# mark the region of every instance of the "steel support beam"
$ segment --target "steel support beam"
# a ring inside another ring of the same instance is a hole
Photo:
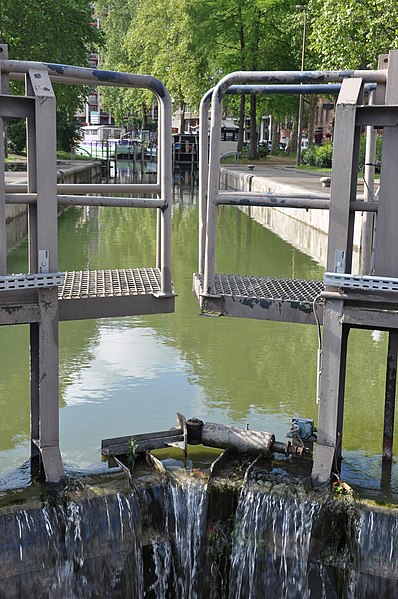
[[[354,225],[354,215],[350,210],[350,203],[356,199],[357,187],[357,176],[360,135],[360,128],[356,123],[356,117],[357,105],[360,101],[363,91],[363,83],[361,79],[352,79],[343,81],[336,108],[336,113],[334,137],[334,147],[339,149],[333,153],[332,171],[334,175],[331,183],[331,200],[329,220],[329,236],[327,262],[327,270],[331,272],[336,271],[336,255],[344,256],[342,262],[338,272],[351,272],[353,235]]]
[[[37,457],[37,450],[46,481],[50,483],[58,483],[64,474],[63,466],[59,447],[59,397],[58,334],[58,288],[38,289],[38,302],[40,313],[40,322],[31,326],[31,418],[32,458]],[[29,140],[28,151],[34,153],[34,170],[31,174],[30,183],[35,186],[37,195],[35,222],[30,224],[31,238],[36,240],[35,246],[36,256],[31,255],[31,264],[37,265],[35,272],[58,272],[57,213],[56,128],[56,111],[55,98],[48,74],[45,70],[31,69],[27,75],[28,85],[35,97],[35,113],[34,122],[30,124],[30,133],[34,133],[34,138]]]
[[[398,184],[398,127],[386,127],[383,133],[383,142],[380,187],[380,211],[377,221],[375,274],[383,276],[398,277],[398,238],[397,234],[398,210],[397,194]],[[387,110],[389,105],[398,105],[398,50],[389,53],[388,62],[388,75],[385,100]]]
[[[323,323],[324,327],[323,332],[322,373],[320,381],[320,400],[318,418],[318,436],[317,445],[312,473],[312,482],[315,487],[319,487],[328,483],[333,472],[339,471],[339,467],[341,458],[343,418],[347,344],[349,328],[342,323],[343,308],[344,302],[337,300],[326,300],[324,310]]]
[[[398,337],[398,330],[389,330],[388,350],[387,359],[386,380],[385,399],[384,418],[383,441],[383,451],[382,453],[383,461],[392,461],[393,451],[393,436],[394,430],[395,408],[396,393],[397,371]]]

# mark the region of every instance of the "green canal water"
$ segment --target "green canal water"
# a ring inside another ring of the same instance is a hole
[[[192,273],[198,270],[198,215],[197,192],[188,173],[176,177],[173,213],[173,279],[177,297],[175,314],[68,322],[60,324],[60,429],[62,454],[68,473],[98,472],[107,468],[100,458],[100,439],[166,429],[174,426],[176,412],[208,421],[234,424],[275,433],[277,440],[284,441],[292,417],[299,415],[317,420],[315,396],[317,334],[315,327],[262,321],[201,316],[192,290]],[[386,335],[378,332],[352,331],[350,335],[344,428],[343,478],[353,486],[365,488],[367,494],[378,494],[380,489]],[[72,208],[62,214],[59,221],[60,270],[154,266],[156,214],[149,209]],[[29,351],[27,326],[0,327],[0,489],[29,483]],[[235,208],[223,207],[219,213],[217,268],[219,272],[320,279],[323,273],[319,265]],[[27,272],[27,246],[23,244],[9,255],[9,272]],[[395,463],[390,491],[398,493]]]

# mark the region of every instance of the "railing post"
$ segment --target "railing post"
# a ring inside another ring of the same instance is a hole
[[[364,177],[364,200],[371,203],[374,199],[375,167],[376,151],[376,129],[372,126],[366,126],[366,145],[365,154]],[[362,223],[361,236],[360,268],[359,273],[362,275],[369,275],[371,272],[371,260],[372,240],[373,224],[375,216],[369,213],[364,213]],[[374,101],[374,91],[369,93],[368,105],[372,105]]]
[[[172,225],[172,141],[171,133],[172,127],[172,110],[171,99],[168,92],[164,87],[164,94],[159,98],[160,140],[160,147],[161,151],[159,159],[160,170],[161,197],[165,203],[162,209],[160,241],[161,253],[160,259],[161,267],[161,295],[172,295],[171,262],[172,258],[171,247]]]
[[[208,155],[209,147],[208,118],[209,108],[212,95],[212,89],[201,99],[199,114],[199,188],[198,192],[199,196],[199,258],[198,271],[200,275],[204,275],[205,265],[206,226],[207,214],[207,193],[208,171]]]
[[[29,123],[28,155],[29,169],[29,186],[34,187],[37,194],[36,212],[30,224],[30,235],[33,242],[30,246],[30,261],[32,272],[58,272],[58,224],[56,150],[56,109],[55,98],[50,79],[46,70],[31,69],[27,75],[27,91],[36,97],[34,122]],[[47,482],[56,483],[60,481],[64,473],[59,446],[59,380],[58,357],[58,294],[57,287],[38,290],[38,300],[40,312],[40,323],[31,325],[31,431],[32,459],[39,455]]]
[[[0,171],[3,175],[0,180],[0,275],[7,273],[7,254],[6,231],[5,185],[5,176],[4,133],[4,123],[3,118],[0,118]],[[0,44],[0,94],[9,94],[8,75],[1,72],[1,60],[8,59],[8,50],[6,44]]]
[[[214,201],[218,193],[219,187],[220,145],[220,136],[222,116],[222,106],[223,90],[221,82],[214,88],[212,97],[209,160],[207,203],[206,238],[204,281],[203,287],[205,294],[214,295],[214,283],[216,263],[216,239],[217,217],[217,207]]]

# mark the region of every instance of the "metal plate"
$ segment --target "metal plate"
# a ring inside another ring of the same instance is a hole
[[[328,286],[340,288],[356,289],[383,292],[398,291],[398,279],[394,278],[374,276],[364,276],[326,272],[324,275],[324,282],[325,286]]]
[[[35,274],[36,273],[28,274],[24,274],[0,276],[0,291],[6,291],[22,289],[45,288],[63,285],[65,276],[65,273],[59,272],[57,273]]]

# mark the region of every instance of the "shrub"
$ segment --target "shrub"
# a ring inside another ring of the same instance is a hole
[[[316,148],[317,147],[314,146],[302,151],[302,163],[311,166],[315,166],[316,156]]]
[[[329,142],[325,144],[317,147],[315,153],[316,154],[315,161],[315,166],[322,168],[332,168],[333,143]]]

